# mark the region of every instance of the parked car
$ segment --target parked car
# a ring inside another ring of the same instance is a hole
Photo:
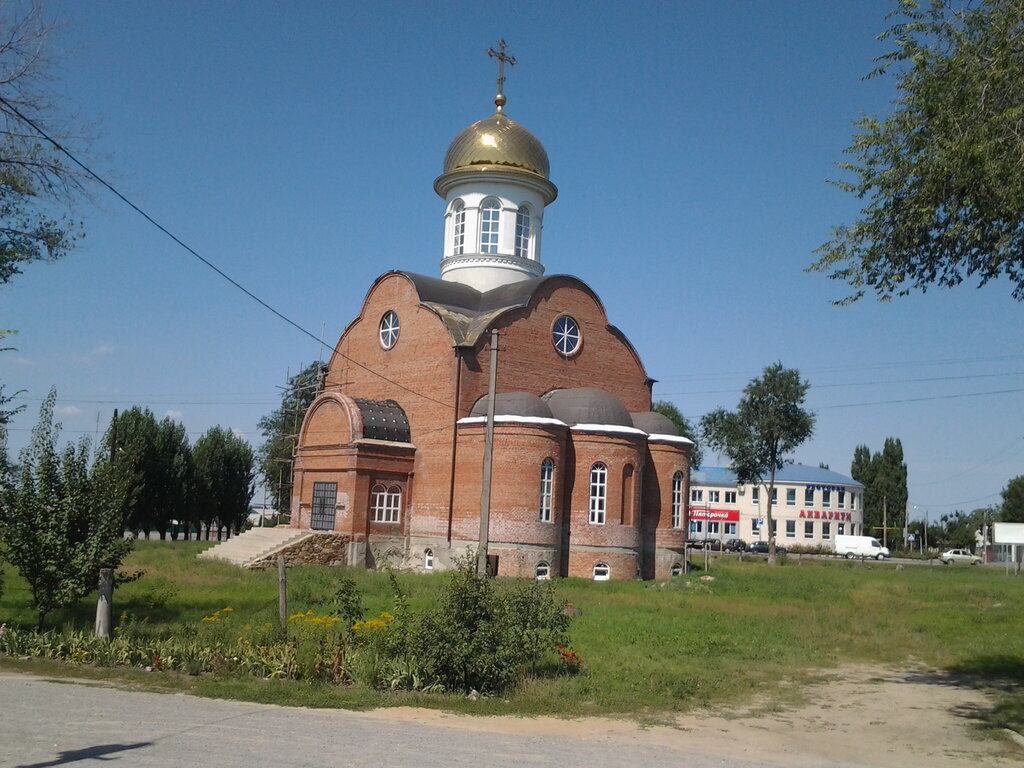
[[[707,549],[711,551],[722,551],[723,547],[721,540],[715,539],[700,539],[698,540],[688,540],[686,543],[688,547],[700,550]]]
[[[973,554],[967,550],[959,549],[951,549],[939,555],[939,560],[945,564],[962,563],[974,564],[975,565],[981,564],[982,558]]]
[[[724,547],[725,551],[734,552],[744,552],[749,548],[747,544],[743,539],[734,539],[726,540]]]
[[[761,540],[750,545],[749,552],[756,554],[768,554],[769,550],[769,543]],[[786,550],[784,547],[776,544],[776,554],[785,554]]]

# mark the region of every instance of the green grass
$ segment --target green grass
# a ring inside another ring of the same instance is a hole
[[[1024,729],[1024,580],[987,568],[908,567],[828,561],[790,560],[782,567],[719,558],[712,562],[712,582],[702,582],[698,572],[666,582],[596,582],[568,579],[558,582],[558,596],[583,611],[571,627],[572,645],[584,659],[585,675],[529,680],[511,696],[472,703],[459,697],[380,693],[358,688],[291,682],[146,675],[135,670],[96,672],[103,677],[117,676],[126,684],[168,687],[206,695],[312,706],[360,708],[401,704],[488,713],[583,715],[616,714],[656,718],[702,705],[741,704],[760,694],[793,695],[789,683],[807,680],[844,662],[865,662],[896,666],[918,665],[947,670],[966,682],[997,692],[998,706],[981,716],[988,725]],[[141,542],[125,567],[145,570],[145,577],[117,589],[114,613],[127,613],[148,632],[164,635],[229,605],[235,618],[254,625],[277,622],[277,571],[252,572],[194,557],[206,544]],[[369,616],[391,607],[386,575],[360,570],[301,567],[289,571],[289,612],[325,611],[341,574],[358,581]],[[24,583],[7,566],[0,620],[28,626],[35,622]],[[413,605],[427,605],[436,597],[442,575],[401,574],[399,578]],[[53,617],[53,625],[91,626],[94,606],[86,601]],[[49,663],[3,660],[2,667],[53,669]]]

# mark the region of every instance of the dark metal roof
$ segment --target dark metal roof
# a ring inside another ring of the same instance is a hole
[[[407,416],[401,406],[394,400],[379,401],[360,398],[352,398],[359,409],[362,420],[362,437],[393,442],[411,442],[411,431]]]
[[[464,284],[409,272],[400,272],[414,284],[422,304],[432,309],[442,318],[448,328],[455,347],[473,347],[495,319],[506,312],[527,306],[544,283],[556,278],[573,280],[585,289],[604,311],[599,299],[588,286],[577,278],[565,275],[556,275],[533,278],[504,285],[484,293]]]
[[[660,413],[651,411],[652,412],[641,412],[631,413],[632,422],[635,427],[649,434],[653,434],[679,436],[679,431],[675,424],[666,416]]]
[[[553,418],[552,412],[548,405],[539,397],[530,393],[522,392],[513,392],[509,393],[497,393],[495,397],[495,415]],[[471,412],[471,416],[486,416],[489,399],[489,395],[484,395],[474,405]]]
[[[617,425],[633,428],[633,420],[623,404],[616,396],[597,388],[555,389],[544,395],[543,399],[549,407],[553,416],[571,426],[578,424]]]

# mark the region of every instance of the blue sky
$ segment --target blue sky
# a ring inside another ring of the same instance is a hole
[[[1024,352],[1021,313],[1006,282],[927,292],[883,305],[869,299],[844,309],[830,305],[844,287],[805,269],[832,226],[854,218],[858,201],[829,185],[858,116],[884,112],[894,92],[890,80],[861,80],[885,46],[878,42],[891,1],[795,2],[547,3],[139,2],[54,0],[47,11],[62,22],[55,82],[65,112],[94,131],[88,162],[177,236],[294,321],[334,344],[378,274],[394,268],[436,275],[441,254],[443,201],[431,190],[449,142],[465,126],[492,113],[496,71],[484,51],[502,36],[519,63],[508,74],[506,112],[544,142],[560,197],[546,211],[543,259],[549,273],[574,273],[597,289],[614,324],[632,339],[653,379],[656,398],[671,400],[692,420],[719,406],[734,408],[744,385],[775,360],[799,369],[812,384],[808,403],[818,416],[816,435],[793,458],[846,473],[856,444],[880,450],[886,436],[901,437],[909,469],[911,503],[936,514],[995,503],[1008,479],[1024,472]],[[193,440],[216,423],[260,442],[255,422],[275,407],[286,376],[321,356],[320,346],[238,292],[104,190],[74,211],[88,234],[73,254],[59,263],[34,265],[0,292],[0,327],[17,328],[17,352],[0,355],[0,377],[10,388],[27,390],[10,438],[13,452],[23,445],[48,387],[56,386],[66,436],[103,432],[113,409],[139,404],[183,420]]]

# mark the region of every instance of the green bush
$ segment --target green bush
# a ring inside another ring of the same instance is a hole
[[[417,614],[408,609],[406,597],[392,575],[396,606],[394,618],[384,613],[381,619],[355,625],[362,650],[356,665],[356,678],[376,688],[437,689],[454,692],[498,693],[515,686],[528,669],[534,673],[545,660],[571,671],[578,671],[578,664],[565,662],[566,656],[559,651],[567,644],[568,619],[555,599],[552,583],[532,581],[499,586],[494,581],[476,574],[471,562],[448,574],[438,606]]]

